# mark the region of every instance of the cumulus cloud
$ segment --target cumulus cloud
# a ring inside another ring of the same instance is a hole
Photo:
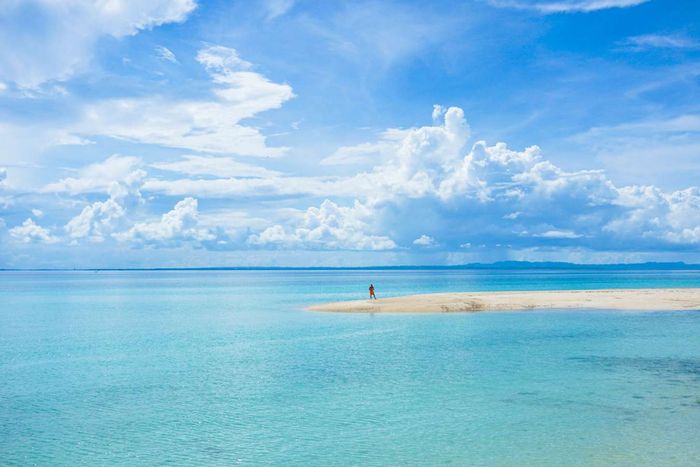
[[[647,2],[651,0],[561,0],[557,1],[521,0],[490,0],[489,3],[494,6],[506,8],[511,8],[527,10],[534,10],[543,14],[567,13],[582,12],[590,12],[613,8],[622,8],[633,7]]]
[[[384,132],[380,141],[364,143],[359,147],[381,147],[381,159],[371,171],[351,177],[349,182],[334,182],[339,186],[355,187],[355,196],[372,210],[378,222],[373,226],[377,234],[392,232],[394,241],[406,245],[422,238],[422,230],[429,225],[451,249],[464,244],[512,244],[518,247],[528,247],[534,244],[576,245],[594,249],[639,247],[644,248],[697,244],[700,199],[696,188],[668,193],[656,187],[616,186],[601,169],[568,171],[543,158],[539,147],[532,146],[521,151],[511,150],[504,142],[491,145],[479,140],[463,156],[470,129],[460,108],[436,109],[434,126]],[[694,119],[685,119],[666,123],[668,131],[693,128]]]
[[[124,216],[126,210],[114,198],[110,198],[103,202],[99,201],[87,206],[76,216],[69,221],[65,226],[65,230],[69,238],[74,242],[83,239],[87,239],[93,242],[101,242],[114,230],[116,221]]]
[[[108,194],[109,198],[104,201],[99,201],[86,205],[79,214],[69,220],[64,227],[68,239],[73,243],[86,239],[92,242],[103,242],[116,229],[126,223],[126,218],[127,205],[133,205],[143,202],[141,189],[146,173],[142,168],[142,162],[140,158],[129,156],[113,155],[103,161],[91,164],[79,170],[77,177],[69,177],[47,185],[41,189],[46,193],[87,194],[101,193]]]
[[[9,234],[15,239],[24,243],[55,243],[59,241],[58,238],[50,234],[49,230],[45,229],[34,222],[31,218],[27,218],[22,224],[9,230]]]
[[[119,38],[135,34],[140,31],[168,23],[184,21],[196,6],[195,0],[117,0],[96,2],[92,0],[10,0],[5,2],[0,10],[0,23],[4,25],[0,30],[0,79],[14,82],[23,87],[35,87],[47,81],[66,79],[86,68],[91,59],[99,38],[108,36]],[[20,20],[32,16],[32,21]]]
[[[41,192],[50,193],[67,193],[71,194],[88,193],[111,193],[117,197],[123,197],[129,194],[140,196],[139,189],[147,172],[141,169],[142,163],[140,158],[131,156],[113,155],[103,161],[91,164],[79,170],[76,177],[69,177],[61,179],[57,182],[51,183],[42,188]]]
[[[425,247],[433,246],[437,245],[437,243],[433,237],[424,234],[414,240],[413,244],[418,246]]]
[[[235,154],[251,156],[278,156],[287,152],[285,147],[268,147],[264,136],[257,128],[241,124],[241,121],[265,111],[278,108],[294,96],[291,86],[270,81],[264,76],[250,69],[252,65],[240,58],[234,49],[221,46],[210,45],[198,52],[197,59],[210,74],[213,86],[211,99],[197,100],[180,100],[159,96],[139,98],[110,99],[86,105],[82,121],[74,126],[73,133],[106,136],[134,142],[152,144],[217,154]]]
[[[172,210],[162,215],[160,221],[138,223],[125,232],[112,235],[120,241],[126,241],[134,243],[143,243],[158,246],[174,246],[185,241],[193,241],[198,242],[215,240],[216,236],[210,229],[199,226],[198,203],[196,199],[189,197],[178,202]]]
[[[454,173],[455,169],[460,163],[461,152],[470,134],[470,129],[464,117],[463,110],[452,106],[442,114],[442,121],[436,125],[409,129],[391,129],[384,132],[379,142],[365,143],[357,146],[361,148],[371,147],[380,148],[381,158],[377,158],[375,166],[371,172],[360,174],[353,178],[353,185],[377,197],[404,196],[419,198],[440,191],[439,182],[445,179],[447,174]]]
[[[339,206],[330,200],[326,200],[317,208],[312,206],[305,212],[299,225],[291,229],[278,225],[270,226],[259,234],[251,235],[248,240],[249,244],[259,246],[271,246],[291,248],[362,250],[387,250],[396,248],[396,244],[389,237],[381,235],[372,235],[370,225],[372,213],[368,207],[358,202],[351,207]]]
[[[625,209],[622,213],[604,226],[605,231],[619,237],[633,239],[636,235],[639,243],[647,243],[660,239],[678,245],[696,245],[700,243],[700,192],[700,188],[696,187],[674,191],[669,193],[652,186],[630,186],[619,189],[620,197],[615,201]]]

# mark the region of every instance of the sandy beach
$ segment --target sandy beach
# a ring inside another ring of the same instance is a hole
[[[700,288],[685,288],[663,289],[653,289],[576,290],[556,291],[477,292],[461,293],[442,293],[393,297],[376,300],[359,300],[329,303],[310,306],[307,310],[333,312],[380,313],[432,313],[498,311],[545,309],[604,309],[649,311],[700,310]]]

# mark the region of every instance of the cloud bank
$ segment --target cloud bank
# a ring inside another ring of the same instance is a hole
[[[9,232],[19,242],[68,243],[112,241],[140,248],[171,248],[186,244],[208,249],[253,250],[441,251],[446,253],[481,249],[519,251],[547,248],[573,248],[594,251],[685,251],[700,245],[700,187],[669,191],[648,185],[617,186],[602,170],[565,170],[544,157],[537,145],[514,151],[502,142],[490,145],[484,141],[469,142],[471,131],[461,108],[435,108],[432,125],[405,129],[386,129],[377,140],[344,149],[351,154],[363,153],[375,164],[370,170],[343,177],[291,176],[226,157],[185,155],[174,161],[145,165],[139,157],[115,155],[80,170],[76,175],[46,185],[42,192],[69,195],[109,196],[88,204],[65,224],[63,237],[52,234],[29,219]],[[236,216],[236,226],[223,223],[221,214],[201,221],[198,199],[248,199],[250,212],[260,208],[267,218]],[[173,208],[154,220],[135,220],[136,208],[155,196],[182,197]],[[268,205],[269,198],[318,204],[274,209]],[[210,67],[229,67],[234,55],[220,61],[212,59]],[[176,173],[186,178],[162,179],[161,173]]]

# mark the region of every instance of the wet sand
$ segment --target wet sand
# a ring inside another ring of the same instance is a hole
[[[307,310],[316,311],[362,313],[434,313],[457,312],[506,311],[542,309],[604,309],[649,311],[700,310],[700,288],[676,288],[674,289],[629,289],[595,290],[539,291],[482,292],[456,293],[440,293],[384,298],[377,300],[359,300],[329,303],[310,306]]]

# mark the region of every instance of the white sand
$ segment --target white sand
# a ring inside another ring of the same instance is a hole
[[[307,309],[314,311],[374,313],[388,312],[393,313],[465,312],[543,309],[606,309],[651,311],[660,310],[700,310],[700,288],[679,288],[677,289],[637,289],[591,290],[502,292],[446,293],[428,294],[386,298],[375,300],[362,300],[339,302],[315,305]]]

